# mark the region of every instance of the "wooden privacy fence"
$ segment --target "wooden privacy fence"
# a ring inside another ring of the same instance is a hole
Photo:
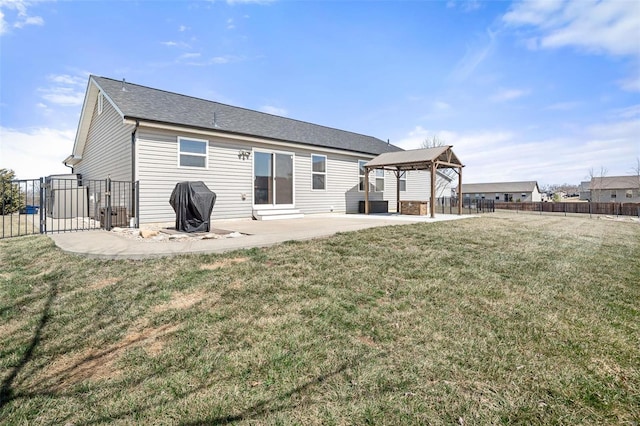
[[[495,202],[495,209],[523,211],[524,212],[540,212],[567,213],[627,216],[635,216],[640,217],[640,203],[592,202],[576,203],[578,202]]]

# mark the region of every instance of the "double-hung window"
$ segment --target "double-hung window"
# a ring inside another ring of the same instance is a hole
[[[360,160],[358,161],[359,169],[359,191],[363,191],[365,190],[364,181],[365,173],[365,169],[364,165],[368,162],[364,160]]]
[[[375,181],[375,192],[384,192],[384,169],[376,169],[374,177]],[[368,162],[364,160],[359,160],[358,165],[359,163],[359,191],[365,191],[364,181],[365,173],[365,169],[364,165]],[[372,174],[369,175],[372,176]]]
[[[400,172],[399,176],[400,192],[406,192],[407,176],[407,172],[405,171],[401,171],[403,172]]]
[[[385,173],[383,169],[376,169],[375,178],[375,191],[378,192],[383,192],[384,190],[384,177]]]
[[[196,139],[179,137],[178,141],[179,159],[178,163],[180,167],[185,167],[208,168],[208,141]]]
[[[327,173],[326,168],[327,157],[323,155],[316,155],[311,155],[312,169],[312,190],[326,190],[326,177]]]

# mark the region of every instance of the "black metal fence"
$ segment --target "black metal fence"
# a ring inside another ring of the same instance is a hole
[[[0,181],[0,223],[1,227],[0,238],[6,238],[32,234],[54,233],[100,229],[110,230],[114,227],[138,227],[138,182],[114,181],[109,178],[102,180],[92,180],[82,179],[78,174],[78,178],[66,178],[50,177],[37,179]]]
[[[463,198],[462,205],[462,213],[470,214],[489,213],[495,211],[495,203],[493,200],[481,199]],[[436,212],[451,214],[458,214],[458,197],[440,197],[436,199]]]
[[[573,214],[623,216],[635,216],[640,218],[640,203],[592,202],[510,202],[497,202],[495,208],[503,210],[514,210],[518,212],[556,213]]]

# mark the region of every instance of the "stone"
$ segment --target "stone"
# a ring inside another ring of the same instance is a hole
[[[159,232],[154,230],[150,230],[142,229],[144,230],[140,230],[140,236],[145,239],[154,237],[158,235],[159,233]]]

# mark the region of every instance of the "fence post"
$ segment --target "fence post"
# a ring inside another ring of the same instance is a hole
[[[105,230],[110,231],[111,229],[111,179],[109,174],[105,181],[105,185],[106,189],[105,194],[105,205],[106,203],[105,212]]]
[[[40,181],[39,195],[40,199],[39,200],[40,223],[39,232],[41,234],[46,234],[46,201],[45,178],[41,176]]]

